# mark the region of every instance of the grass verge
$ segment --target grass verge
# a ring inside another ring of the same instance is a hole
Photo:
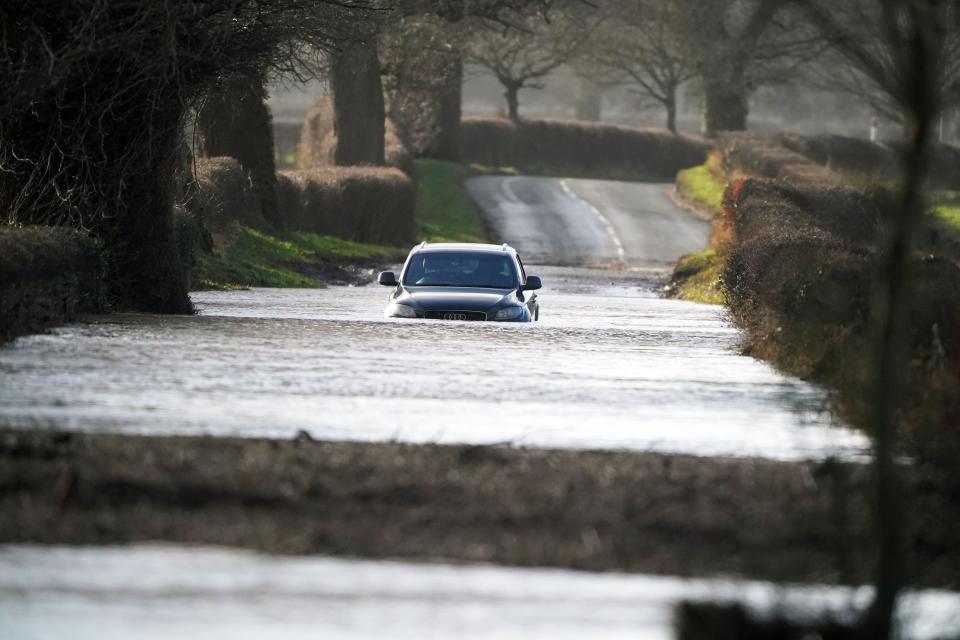
[[[680,171],[677,176],[676,185],[679,194],[692,205],[708,213],[715,215],[722,212],[723,196],[727,181],[722,175],[719,168],[719,156],[712,153],[705,164]]]
[[[470,173],[470,169],[458,163],[426,159],[420,159],[415,162],[414,174],[417,182],[416,223],[419,237],[429,242],[486,242],[488,238],[476,207],[462,188],[462,182]]]
[[[724,259],[714,248],[707,248],[702,251],[681,257],[673,273],[672,282],[677,283],[678,289],[675,296],[680,299],[707,304],[723,304],[725,300],[723,290],[722,275],[724,264]]]
[[[710,246],[702,251],[681,257],[672,275],[668,290],[673,297],[706,304],[724,304],[722,273],[725,261],[725,249],[729,244],[728,221],[723,219],[723,200],[727,182],[720,165],[720,155],[711,152],[705,164],[678,172],[676,182],[677,193],[683,201],[712,217],[711,227]]]
[[[234,225],[218,243],[224,249],[202,259],[195,284],[207,288],[230,288],[241,286],[309,288],[321,287],[333,270],[342,272],[342,265],[364,265],[395,262],[404,259],[405,249],[353,242],[333,237],[301,232],[273,236],[241,225]]]

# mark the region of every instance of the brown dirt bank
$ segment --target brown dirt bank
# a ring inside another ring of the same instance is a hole
[[[700,458],[668,455],[518,449],[495,447],[344,443],[217,438],[151,437],[4,431],[0,433],[0,542],[106,544],[153,540],[238,546],[283,553],[325,553],[373,557],[426,558],[690,575],[733,574],[778,580],[855,582],[868,579],[872,548],[865,536],[865,470],[856,465]],[[929,533],[914,538],[912,558],[917,584],[956,587],[960,569],[956,538],[931,538]],[[924,521],[940,507],[919,481],[912,485],[915,531],[943,531]]]

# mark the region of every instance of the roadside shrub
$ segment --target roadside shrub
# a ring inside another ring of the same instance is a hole
[[[718,141],[718,147],[722,157],[723,169],[727,174],[769,178],[778,178],[787,167],[811,163],[807,158],[785,147],[776,138],[760,134],[741,132],[729,132],[721,135]]]
[[[651,130],[606,124],[547,120],[524,120],[516,122],[501,118],[472,117],[463,119],[460,129],[460,148],[463,161],[495,167],[513,167],[524,172],[598,177],[672,180],[679,170],[702,164],[706,160],[707,143],[699,139],[662,130]]]
[[[804,136],[785,134],[776,138],[779,143],[815,163],[837,172],[853,177],[860,181],[888,182],[897,178],[899,170],[895,151],[886,145],[873,143],[868,140],[835,135]]]
[[[253,188],[249,178],[236,159],[228,157],[215,157],[196,160],[195,167],[196,187],[187,201],[188,208],[204,224],[215,230],[223,230],[235,221],[252,228],[261,229],[269,228],[263,217],[259,199]]]
[[[0,342],[73,319],[79,314],[103,312],[107,310],[106,266],[101,244],[83,232],[66,227],[23,227],[1,226],[0,231]]]
[[[307,170],[334,165],[334,157],[337,141],[334,125],[334,113],[331,98],[323,95],[309,109],[301,130],[299,143],[297,147],[297,170]],[[384,153],[386,165],[397,168],[410,176],[413,171],[413,155],[401,139],[393,122],[388,118],[385,123]]]
[[[804,322],[855,328],[865,326],[877,266],[877,249],[884,222],[896,208],[893,193],[880,189],[856,189],[810,185],[799,187],[767,180],[745,180],[734,203],[736,245],[729,255],[724,275],[729,304],[737,317],[747,325],[759,305],[774,316],[776,325],[786,329]],[[914,348],[927,352],[935,339],[946,354],[960,353],[960,268],[952,259],[917,255],[912,267],[910,282],[913,299],[910,315],[910,340]]]
[[[735,232],[739,242],[743,243],[760,236],[784,236],[799,233],[817,235],[856,247],[871,247],[876,243],[883,219],[889,215],[895,205],[892,194],[878,188],[858,189],[820,185],[790,185],[780,181],[752,179],[743,182],[733,204],[735,212]]]
[[[199,216],[183,205],[177,205],[174,209],[173,216],[174,232],[180,258],[188,278],[188,286],[191,291],[199,289],[202,285],[201,278],[205,261],[214,253],[214,242],[210,233]]]
[[[286,229],[329,235],[360,242],[395,245],[412,241],[414,234],[415,188],[411,179],[399,169],[374,167],[324,167],[310,170],[280,172],[278,180],[278,193],[281,215]]]

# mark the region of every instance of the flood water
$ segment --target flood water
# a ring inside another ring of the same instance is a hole
[[[543,276],[541,323],[528,324],[387,320],[382,315],[387,290],[376,285],[309,290],[260,290],[194,293],[198,316],[166,317],[121,314],[94,318],[41,335],[26,337],[0,349],[0,424],[24,428],[49,428],[155,434],[200,434],[289,437],[304,429],[317,439],[459,443],[508,443],[519,446],[645,450],[711,455],[761,456],[785,459],[861,456],[868,445],[862,435],[832,423],[823,390],[783,376],[765,364],[737,353],[740,334],[726,319],[722,308],[658,298],[654,273],[529,268]]]
[[[592,573],[552,569],[528,569],[321,558],[286,558],[225,549],[152,546],[100,548],[0,546],[0,638],[22,640],[38,638],[79,640],[113,638],[297,639],[542,638],[553,640],[592,638],[660,640],[670,638],[673,608],[681,599],[741,602],[763,616],[779,609],[799,618],[827,611],[844,620],[870,601],[870,590],[815,585],[779,587],[761,582]],[[936,590],[905,594],[900,601],[901,637],[917,640],[948,637],[960,632],[960,595]]]

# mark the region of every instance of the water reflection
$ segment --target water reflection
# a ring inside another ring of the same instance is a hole
[[[427,442],[507,442],[530,446],[656,450],[712,455],[759,455],[786,459],[860,454],[867,444],[861,435],[831,423],[824,392],[801,381],[785,378],[763,363],[736,354],[739,333],[724,319],[722,309],[657,298],[650,291],[649,274],[546,270],[542,322],[532,325],[386,320],[381,316],[386,291],[375,287],[194,293],[200,315],[193,317],[110,315],[20,340],[0,350],[0,419],[5,425],[146,433],[195,433],[290,437],[302,428],[317,438]]]

